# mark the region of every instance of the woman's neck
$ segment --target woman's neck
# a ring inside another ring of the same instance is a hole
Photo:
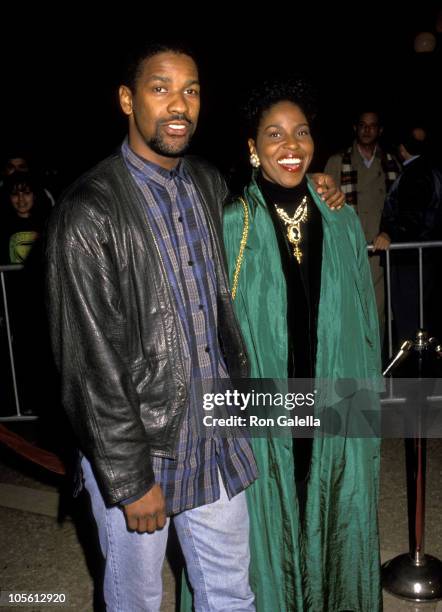
[[[259,186],[265,196],[273,202],[280,204],[287,204],[297,202],[303,198],[308,192],[307,180],[305,176],[299,184],[293,187],[286,187],[270,181],[263,177],[262,173],[259,173],[257,177],[258,186]]]

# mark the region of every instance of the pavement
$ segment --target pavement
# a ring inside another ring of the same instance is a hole
[[[13,452],[0,446],[0,589],[14,592],[64,593],[68,601],[63,605],[39,605],[13,606],[18,610],[71,610],[89,612],[103,610],[99,587],[101,566],[95,532],[90,523],[86,495],[74,503],[66,493],[65,479],[20,458]],[[399,440],[384,440],[382,445],[381,486],[379,513],[382,561],[387,560],[408,550],[407,512],[403,442]],[[441,519],[442,497],[442,440],[428,440],[426,519],[426,552],[442,559],[442,530]],[[164,591],[162,612],[174,612],[176,603],[176,575],[179,571],[179,553],[176,542],[172,542],[168,551],[168,558],[163,569]],[[398,599],[384,592],[384,611],[442,612],[442,602],[419,604]],[[0,606],[0,610],[8,610],[13,608]]]

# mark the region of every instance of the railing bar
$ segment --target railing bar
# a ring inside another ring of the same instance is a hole
[[[13,387],[17,413],[17,416],[21,417],[20,405],[18,391],[15,368],[15,363],[12,344],[11,330],[10,325],[8,305],[7,298],[5,280],[4,273],[1,269],[0,273],[2,290],[3,302],[4,306],[6,327],[10,362],[11,367]]]
[[[423,242],[413,242],[395,243],[391,243],[388,250],[414,249],[417,248],[429,248],[442,247],[442,241],[427,241]],[[369,251],[374,251],[374,247],[371,244],[366,246]]]
[[[424,324],[423,303],[423,264],[422,253],[422,249],[420,246],[419,251],[419,325],[420,329],[424,329]]]
[[[390,360],[393,355],[393,350],[392,327],[392,315],[391,292],[391,279],[390,258],[390,254],[388,250],[386,251],[387,277],[387,311],[388,333],[388,355]]]

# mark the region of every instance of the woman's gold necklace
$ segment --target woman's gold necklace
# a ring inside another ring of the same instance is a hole
[[[296,209],[292,217],[287,214],[285,210],[275,205],[276,210],[280,218],[287,227],[287,236],[288,240],[293,246],[293,253],[300,265],[303,255],[303,254],[299,246],[302,238],[301,227],[301,223],[305,222],[308,219],[307,196],[306,194],[299,205]]]

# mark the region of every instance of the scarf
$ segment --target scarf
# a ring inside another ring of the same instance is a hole
[[[342,154],[341,181],[341,188],[346,197],[346,202],[352,205],[357,210],[357,171],[352,165],[351,160],[352,146]],[[380,151],[381,164],[385,176],[386,190],[387,193],[399,175],[400,173],[400,168],[394,157],[388,153]]]

